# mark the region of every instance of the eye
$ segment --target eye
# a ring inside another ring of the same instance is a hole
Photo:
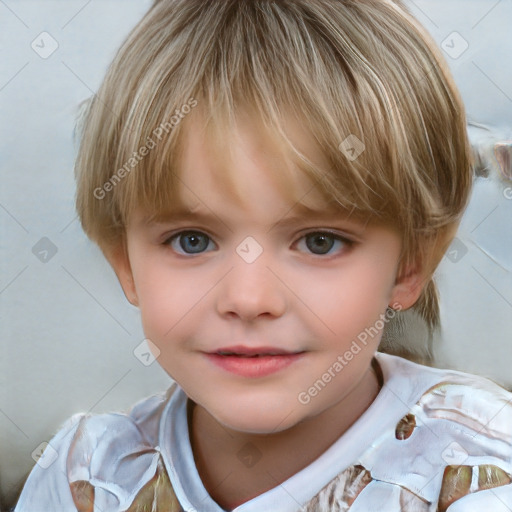
[[[332,250],[337,244],[338,252],[343,252],[350,248],[354,242],[342,236],[326,231],[315,231],[307,234],[300,238],[297,244],[299,247],[305,243],[307,250],[316,255],[326,255],[333,252]],[[189,255],[200,254],[215,246],[210,237],[203,232],[191,230],[187,230],[174,234],[165,240],[164,245],[169,245],[173,250],[179,254]]]
[[[308,250],[317,255],[324,255],[329,253],[337,243],[339,250],[338,252],[347,250],[352,246],[354,242],[342,236],[328,232],[320,231],[316,232],[312,232],[305,235],[299,240],[298,244],[300,244],[302,240],[305,240],[305,244]]]
[[[198,231],[182,231],[171,236],[163,243],[166,245],[170,245],[172,249],[181,254],[199,254],[205,251],[210,244],[209,242],[213,243],[208,235]]]

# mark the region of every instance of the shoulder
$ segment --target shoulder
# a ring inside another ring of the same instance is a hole
[[[70,445],[70,456],[76,451],[93,451],[100,447],[109,447],[109,454],[113,455],[120,446],[125,445],[133,449],[137,446],[154,447],[158,445],[158,433],[161,416],[175,388],[173,385],[170,389],[143,399],[124,412],[115,412],[99,414],[84,413],[75,415],[68,421],[67,425],[73,424],[75,428],[74,436]],[[99,456],[96,452],[93,456]],[[70,469],[74,466],[70,463]]]
[[[72,488],[94,488],[95,503],[103,502],[107,509],[113,508],[111,501],[113,495],[122,508],[129,505],[133,495],[138,493],[144,485],[154,477],[161,463],[158,442],[158,436],[161,417],[171,396],[176,389],[173,385],[168,391],[143,399],[132,407],[125,413],[111,413],[95,415],[85,415],[81,417],[67,455],[67,476]]]
[[[157,486],[166,488],[165,496],[170,496],[172,489],[161,457],[158,439],[160,421],[173,394],[177,388],[175,384],[166,391],[141,400],[126,412],[98,414],[84,413],[76,414],[66,421],[48,445],[43,456],[30,474],[21,496],[20,512],[33,511],[36,503],[42,507],[36,510],[49,510],[58,505],[59,510],[89,511],[92,503],[100,510],[118,511],[125,510],[138,498],[146,500],[148,492],[153,495]],[[69,508],[63,508],[65,501]]]
[[[427,502],[438,502],[438,510],[445,510],[458,499],[473,500],[485,496],[480,492],[504,492],[512,500],[512,393],[486,378],[462,372],[425,367],[393,356],[378,357],[379,362],[389,377],[387,381],[391,387],[399,382],[408,389],[405,393],[395,387],[396,398],[405,401],[404,396],[415,396],[414,405],[408,404],[403,417],[396,425],[394,431],[384,432],[374,450],[369,450],[366,461],[374,478],[407,488],[411,492]]]
[[[491,432],[505,440],[512,441],[512,393],[494,382],[484,377],[454,370],[433,368],[414,363],[399,357],[380,354],[379,360],[388,374],[398,373],[406,379],[408,387],[417,395],[414,409],[426,418],[451,422],[460,427],[476,433]]]

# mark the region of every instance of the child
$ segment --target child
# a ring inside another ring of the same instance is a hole
[[[168,391],[140,402],[127,414],[76,414],[49,443],[59,455],[53,464],[36,466],[27,481],[15,512],[234,511],[241,512],[352,511],[512,511],[512,395],[486,379],[459,372],[434,369],[377,351],[384,332],[401,322],[406,310],[414,311],[432,331],[438,324],[438,307],[432,275],[454,235],[470,193],[472,164],[463,104],[437,47],[402,4],[388,0],[158,0],[123,44],[88,112],[77,162],[77,206],[85,232],[99,244],[116,273],[128,300],[140,309],[145,334],[159,363],[176,382]]]

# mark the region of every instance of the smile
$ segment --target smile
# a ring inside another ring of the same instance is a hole
[[[228,372],[241,376],[254,378],[267,376],[282,370],[289,366],[303,357],[306,352],[294,352],[286,351],[269,347],[257,347],[253,348],[240,346],[235,347],[223,348],[211,353],[206,353],[207,358],[217,366]]]

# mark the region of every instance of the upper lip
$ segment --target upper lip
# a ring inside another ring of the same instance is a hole
[[[250,347],[239,345],[235,346],[224,347],[211,352],[211,354],[224,355],[237,355],[251,357],[249,356],[264,355],[289,355],[296,354],[303,351],[289,351],[273,347],[268,346],[254,347]]]

